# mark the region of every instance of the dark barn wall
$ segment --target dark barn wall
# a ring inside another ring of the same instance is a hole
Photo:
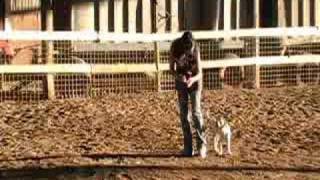
[[[53,7],[54,21],[54,30],[71,30],[71,1],[65,1],[57,0],[59,1],[54,1]]]

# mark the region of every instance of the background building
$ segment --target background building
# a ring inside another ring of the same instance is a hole
[[[63,0],[0,0],[0,28],[4,29],[5,16],[7,15],[13,29],[20,30],[45,30],[45,25],[46,15],[48,10],[53,10],[54,30],[96,30],[112,32],[142,32],[146,33],[157,32],[173,32],[186,29],[199,30],[203,30],[232,29],[241,28],[297,26],[314,26],[319,25],[320,17],[318,8],[320,3],[315,0],[214,0],[112,0],[102,0],[98,1],[94,0],[71,0],[67,1]]]

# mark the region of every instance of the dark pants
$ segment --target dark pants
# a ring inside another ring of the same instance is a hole
[[[191,90],[190,90],[186,88],[179,88],[177,89],[178,93],[178,96],[180,113],[180,117],[182,128],[184,139],[184,151],[185,155],[191,156],[193,153],[192,133],[190,124],[191,120],[189,120],[188,115],[189,112],[188,107],[189,98],[190,98],[192,107],[192,119],[194,122],[195,127],[196,131],[197,131],[196,136],[197,149],[199,150],[201,147],[206,145],[205,139],[204,124],[201,109],[201,89]]]

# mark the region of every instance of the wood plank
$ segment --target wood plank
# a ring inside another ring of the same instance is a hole
[[[35,65],[0,65],[0,73],[4,73],[8,74],[13,73],[23,73],[25,74],[32,73],[82,73],[86,74],[91,73],[122,73],[157,72],[156,64],[151,64],[92,64],[94,65],[86,64],[57,64]],[[271,56],[257,57],[229,59],[215,60],[210,60],[202,61],[202,67],[205,69],[230,67],[247,66],[257,65],[261,66],[276,65],[303,64],[320,63],[320,55],[294,55],[292,56]],[[169,63],[160,63],[159,66],[159,70],[164,71],[169,71]]]
[[[55,94],[54,79],[54,75],[49,73],[47,75],[47,85],[48,97],[50,100],[55,99]],[[47,41],[47,51],[48,49],[47,56],[47,64],[49,65],[54,64],[53,53],[54,50],[53,41]],[[52,10],[48,10],[47,12],[46,21],[46,30],[49,31],[53,31],[53,12]]]
[[[108,32],[109,30],[109,0],[101,0],[99,3],[99,28],[100,32]]]
[[[310,0],[303,0],[303,26],[310,26],[310,20],[311,22],[310,13]]]
[[[171,5],[171,13],[170,11],[171,19],[171,24],[170,26],[171,32],[178,32],[179,30],[179,21],[178,6],[179,1],[177,0],[172,0],[170,1]]]
[[[286,27],[287,23],[286,22],[286,16],[285,1],[287,0],[278,0],[278,27]]]
[[[155,58],[156,72],[157,80],[155,81],[157,81],[156,85],[157,83],[157,89],[159,93],[161,90],[161,77],[160,62],[160,52],[159,43],[157,42],[154,43]]]
[[[5,0],[5,14],[4,29],[7,33],[8,32],[12,30],[12,28],[10,20],[10,10],[11,0]]]
[[[167,23],[166,14],[167,16],[166,11],[166,1],[164,0],[159,0],[158,2],[157,0],[156,11],[156,32],[158,33],[162,33],[166,32],[166,21]]]
[[[95,31],[94,12],[94,3],[92,2],[77,2],[79,3],[74,3],[72,6],[72,30],[75,31]]]
[[[314,0],[314,5],[315,19],[315,26],[318,26],[319,28],[320,24],[320,1],[318,0]]]
[[[152,17],[151,12],[151,5],[150,0],[142,0],[142,32],[144,33],[148,33],[148,34],[152,32],[152,25],[151,21]]]
[[[131,33],[136,33],[136,17],[137,5],[138,1],[136,0],[128,0],[128,32]]]
[[[37,31],[18,31],[6,32],[0,31],[0,40],[19,40],[30,41],[53,40],[60,40],[83,41],[89,41],[102,40],[111,42],[113,41],[134,42],[138,42],[171,41],[181,36],[183,32],[173,33],[168,33],[148,34],[138,33],[134,34],[124,33],[104,33],[90,32],[82,31],[84,32],[72,31],[57,31],[53,32]],[[320,31],[315,27],[297,27],[295,28],[265,28],[249,29],[245,29],[226,31],[194,31],[193,34],[196,39],[209,39],[235,37],[233,38],[242,37],[278,37],[289,36],[293,37],[306,36],[320,36]]]
[[[299,25],[299,0],[291,0],[291,26],[294,27],[298,27]]]
[[[254,3],[254,20],[255,28],[258,29],[259,29],[260,25],[260,0],[255,0]],[[260,65],[256,64],[255,70],[254,75],[255,73],[255,85],[258,90],[260,87]],[[257,59],[260,55],[260,40],[257,36],[255,43],[256,47],[255,46],[256,52],[255,52]]]
[[[240,19],[241,21],[240,12],[240,0],[236,0],[236,19],[237,17],[236,22],[236,29],[240,29]]]
[[[224,0],[224,30],[231,30],[231,10],[232,0]]]
[[[123,31],[123,0],[114,0],[114,32],[117,33],[122,33]]]

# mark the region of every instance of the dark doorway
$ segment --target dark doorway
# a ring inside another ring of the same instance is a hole
[[[277,12],[278,7],[277,6],[277,0],[261,0],[260,3],[260,26],[263,27],[276,27],[278,23]]]
[[[4,15],[5,16],[4,12],[5,14],[5,7],[4,0],[0,0],[0,30],[4,30],[4,17],[5,19]]]
[[[71,31],[71,11],[72,5],[70,0],[66,1],[67,0],[55,0],[53,5],[54,23],[54,30],[62,31],[65,30]]]

